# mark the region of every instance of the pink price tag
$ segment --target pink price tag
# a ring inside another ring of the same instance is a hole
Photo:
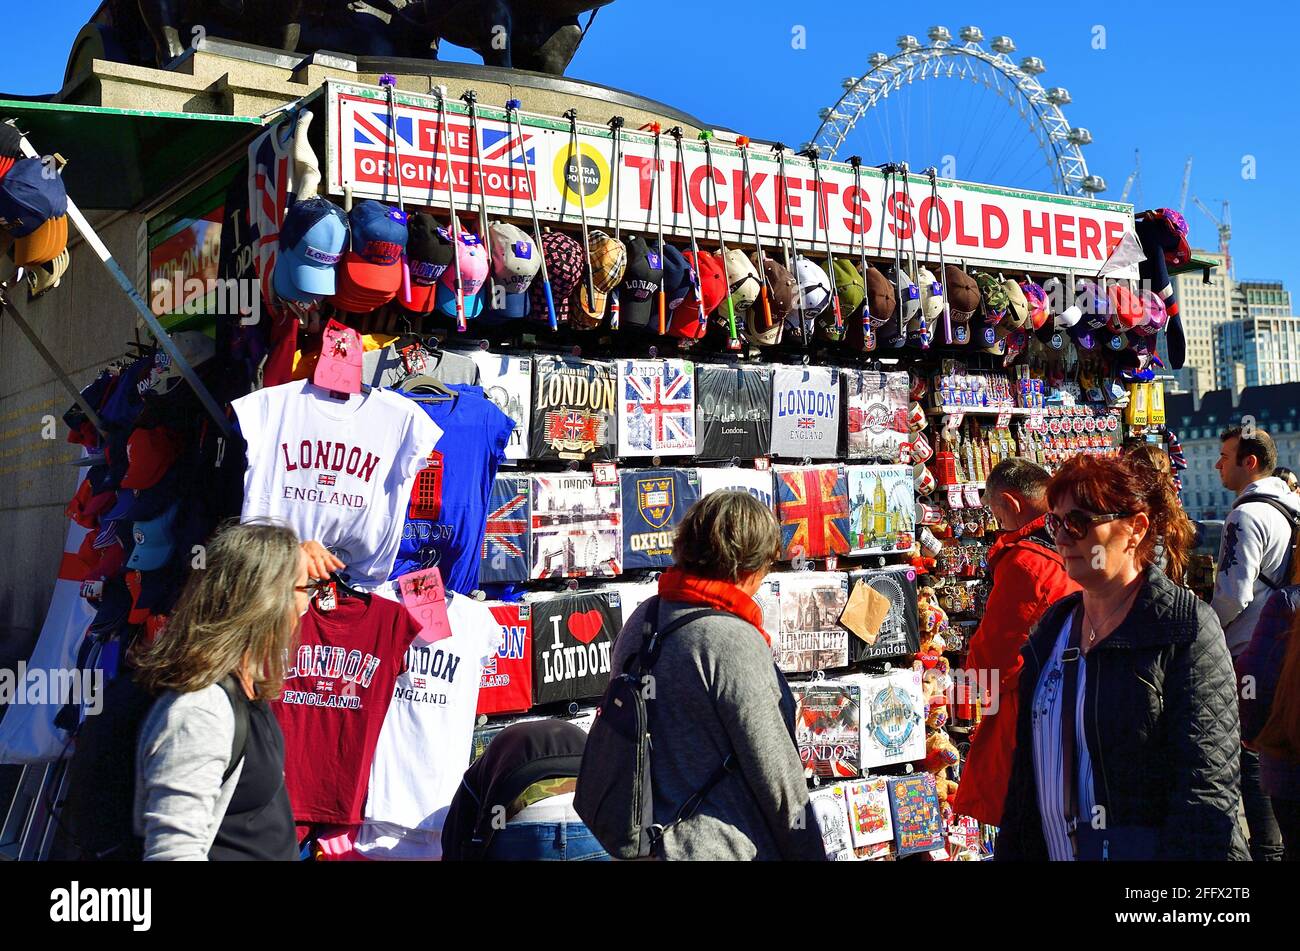
[[[979,489],[975,484],[968,484],[964,486],[964,498],[967,506],[973,508],[978,508],[981,503]]]
[[[1010,412],[1003,411],[998,414],[996,424],[996,428],[1004,428],[1010,425],[1012,415]]]
[[[346,394],[356,394],[361,392],[361,381],[363,365],[363,348],[359,332],[331,319],[323,332],[321,352],[312,379],[314,385],[335,393]]]
[[[607,486],[618,485],[620,481],[619,478],[616,464],[611,462],[597,462],[593,464],[593,481],[595,485],[602,486]]]
[[[397,580],[402,603],[420,625],[421,632],[417,639],[422,643],[434,643],[452,635],[446,607],[446,594],[439,569],[435,567],[400,576]]]
[[[964,507],[962,487],[959,485],[948,486],[948,503],[950,508],[957,510]]]

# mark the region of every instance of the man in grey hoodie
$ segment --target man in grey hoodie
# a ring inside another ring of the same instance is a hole
[[[1283,509],[1300,519],[1300,497],[1291,492],[1284,481],[1271,475],[1277,463],[1276,447],[1270,435],[1256,426],[1230,428],[1223,433],[1220,458],[1216,464],[1223,485],[1238,495],[1224,525],[1212,605],[1223,627],[1230,653],[1235,661],[1247,648],[1270,591],[1290,583],[1293,527]],[[1282,840],[1268,799],[1260,787],[1258,754],[1243,747],[1241,759],[1241,784],[1252,855],[1257,862],[1282,859]]]

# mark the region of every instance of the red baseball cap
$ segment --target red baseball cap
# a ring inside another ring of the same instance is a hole
[[[408,239],[406,215],[399,210],[373,201],[363,201],[355,205],[350,216],[351,250],[345,254],[338,268],[336,292],[331,299],[339,309],[354,313],[368,313],[393,300],[402,286],[403,259]]]
[[[1111,309],[1111,329],[1118,333],[1125,332],[1144,322],[1147,315],[1141,298],[1123,285],[1113,284],[1108,289],[1108,296]]]
[[[175,462],[181,451],[180,439],[176,433],[164,427],[150,429],[136,429],[129,438],[127,444],[128,463],[126,472],[120,483],[121,488],[132,489],[147,489],[155,486]]]
[[[729,285],[721,264],[715,256],[705,252],[687,252],[682,255],[695,272],[697,279],[697,287],[692,288],[679,306],[674,309],[668,330],[670,335],[687,339],[700,339],[707,330],[707,323],[700,325],[697,298],[702,299],[705,314],[711,314],[728,295]]]

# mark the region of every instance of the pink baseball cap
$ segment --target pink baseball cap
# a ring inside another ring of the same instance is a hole
[[[459,261],[459,274],[462,284],[466,318],[478,317],[483,308],[483,296],[481,292],[487,280],[489,268],[486,250],[480,236],[462,230],[457,236],[456,256]],[[447,316],[456,316],[455,291],[457,268],[454,261],[443,273],[437,286],[436,297],[436,308]]]

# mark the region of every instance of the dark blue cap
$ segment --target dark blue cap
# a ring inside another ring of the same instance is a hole
[[[398,263],[402,254],[406,252],[408,237],[408,226],[406,214],[399,209],[371,200],[364,200],[355,204],[349,216],[351,231],[351,251],[372,264],[390,265]]]
[[[66,216],[68,207],[67,195],[61,177],[39,157],[16,162],[7,175],[0,179],[0,225],[17,238],[27,237],[51,219]]]
[[[661,261],[663,287],[666,298],[666,307],[670,310],[675,309],[695,287],[694,272],[680,251],[666,242],[660,253]],[[655,246],[658,251],[658,241]]]

